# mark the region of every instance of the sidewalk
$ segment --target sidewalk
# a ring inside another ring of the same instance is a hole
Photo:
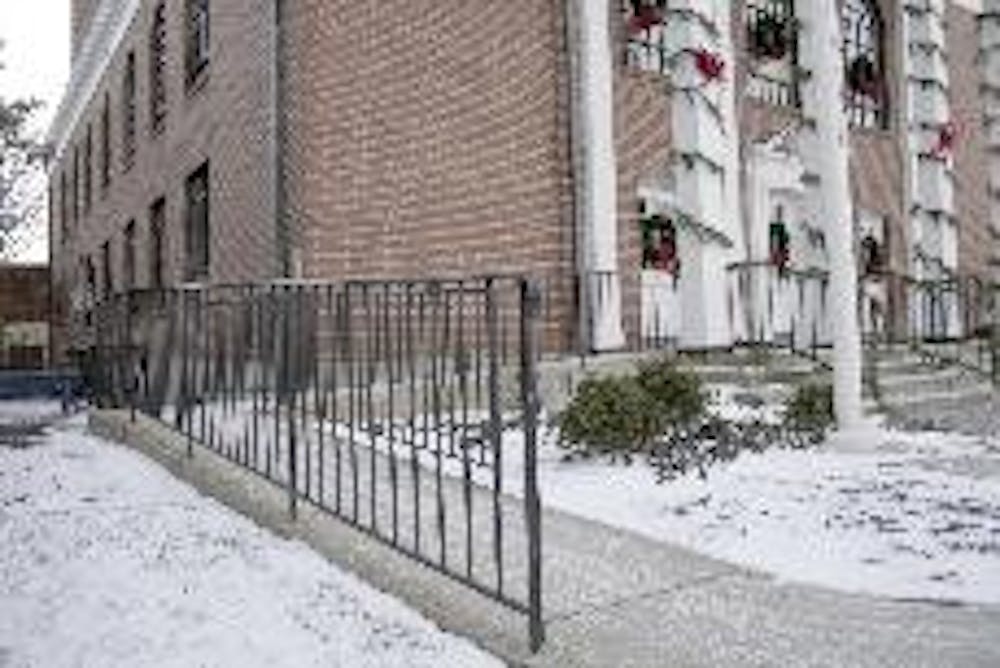
[[[502,664],[462,639],[443,633],[413,611],[328,562],[299,542],[285,541],[192,489],[137,453],[86,434],[83,417],[67,421],[58,418],[58,405],[26,402],[15,406],[0,404],[0,556],[0,667],[122,666],[361,667],[491,668]]]
[[[963,606],[895,601],[778,582],[771,577],[702,557],[695,553],[562,513],[546,511],[543,518],[544,600],[547,640],[541,652],[532,657],[525,648],[526,620],[455,582],[420,566],[324,513],[304,509],[296,523],[287,519],[285,492],[201,449],[191,461],[183,456],[183,441],[155,422],[142,419],[132,427],[126,413],[100,413],[91,418],[95,430],[127,440],[200,489],[214,495],[276,531],[301,538],[323,554],[382,589],[407,601],[446,629],[469,637],[517,666],[1000,666],[1000,609],[983,606]],[[521,545],[507,544],[513,559],[524,552]],[[448,494],[461,495],[460,483],[450,480]],[[487,503],[488,496],[477,491],[477,502]]]

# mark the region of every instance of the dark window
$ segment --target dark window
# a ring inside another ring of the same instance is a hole
[[[154,133],[160,131],[163,127],[167,112],[166,69],[166,3],[161,1],[157,5],[154,11],[150,35],[149,49],[150,83],[150,116],[151,128]]]
[[[68,239],[69,235],[68,202],[67,178],[64,170],[60,175],[60,220],[62,241],[65,243]]]
[[[89,255],[85,261],[86,276],[87,296],[91,301],[95,299],[97,290],[96,271],[93,260]]]
[[[123,244],[123,288],[129,290],[136,287],[136,226],[135,221],[130,221],[125,228]]]
[[[111,166],[111,136],[110,103],[110,95],[105,92],[104,104],[101,119],[101,179],[102,189],[106,190],[110,184],[112,171]]]
[[[186,232],[186,280],[196,280],[207,278],[209,273],[210,255],[209,166],[207,162],[188,177],[186,184],[187,217]]]
[[[845,104],[849,122],[853,127],[874,128],[886,128],[888,123],[887,102],[887,89],[883,53],[883,23],[877,8],[872,0],[844,0],[842,7],[842,17],[846,81],[845,92]]]
[[[136,80],[134,52],[129,52],[126,62],[126,66],[122,86],[123,140],[122,155],[123,165],[126,170],[133,164],[135,152],[136,114]]]
[[[746,7],[747,45],[749,64],[748,95],[774,105],[796,107],[800,106],[798,56],[798,36],[794,0],[748,0]]]
[[[149,252],[150,286],[154,288],[161,288],[164,284],[164,238],[166,218],[165,213],[165,199],[161,198],[154,202],[150,209],[150,243]]]
[[[92,177],[93,153],[92,130],[89,124],[86,131],[84,150],[83,174],[84,210],[85,214],[89,214],[92,204]]]
[[[50,228],[50,234],[54,233],[56,222],[55,188],[53,183],[51,180],[48,185],[47,198],[48,217]]]
[[[106,299],[113,291],[113,280],[111,258],[111,249],[110,242],[105,242],[102,246],[102,281],[103,295]]]
[[[659,214],[648,215],[642,215],[640,219],[640,229],[642,245],[642,268],[666,271],[676,276],[679,274],[680,262],[678,253],[676,229],[672,220]]]
[[[209,62],[210,42],[209,31],[210,27],[209,8],[209,0],[186,0],[186,46],[185,57],[187,80],[189,85],[195,82],[199,76],[206,68]]]
[[[72,191],[71,209],[73,228],[75,229],[79,221],[79,200],[80,194],[79,173],[80,159],[78,147],[74,147],[73,156]]]
[[[626,64],[631,67],[646,71],[665,73],[670,69],[672,53],[667,49],[666,0],[622,0],[623,19],[626,36]]]

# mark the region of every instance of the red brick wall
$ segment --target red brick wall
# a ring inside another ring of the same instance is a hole
[[[49,267],[7,265],[0,267],[0,323],[23,322],[43,322],[49,320],[50,307],[49,302]]]
[[[574,257],[563,3],[544,0],[470,0],[459,4],[420,0],[360,4],[343,0],[305,0],[288,13],[286,82],[288,202],[306,277],[415,277],[492,272],[533,272],[558,282],[557,309],[566,315]]]
[[[961,273],[983,275],[988,273],[987,263],[991,254],[991,245],[996,243],[989,234],[988,161],[981,103],[979,91],[981,65],[977,60],[979,41],[975,12],[953,5],[948,9],[948,62],[951,75],[951,101],[953,117],[959,128],[959,138],[955,149],[956,211],[958,217],[959,249],[959,269]]]
[[[51,173],[50,185],[55,196],[51,254],[56,298],[64,300],[69,289],[85,281],[80,260],[93,257],[100,282],[100,249],[105,240],[111,243],[115,288],[121,288],[124,230],[130,220],[136,220],[137,278],[139,286],[149,285],[151,264],[149,257],[149,208],[158,197],[166,197],[166,277],[169,283],[183,279],[185,220],[185,180],[203,161],[210,160],[211,244],[211,280],[222,282],[252,280],[277,276],[279,270],[272,203],[273,183],[271,88],[273,25],[270,1],[211,0],[211,61],[205,76],[195,88],[186,88],[183,46],[184,0],[167,0],[167,114],[165,127],[158,135],[151,132],[149,96],[150,81],[148,41],[154,0],[145,0],[72,134],[72,139]],[[94,199],[89,213],[80,204],[80,219],[67,240],[60,238],[59,176],[64,172],[71,178],[73,146],[83,147],[88,124],[92,127],[94,147],[93,169]],[[122,81],[128,50],[135,51],[137,80],[136,112],[137,124],[135,161],[128,170],[123,169]],[[106,92],[111,97],[112,181],[106,192],[101,186],[101,117]]]

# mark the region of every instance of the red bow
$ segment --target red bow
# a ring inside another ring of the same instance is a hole
[[[694,52],[695,64],[699,72],[704,76],[707,81],[713,81],[721,78],[725,68],[725,63],[719,55],[703,49],[699,49]]]
[[[932,151],[933,154],[938,157],[943,157],[954,149],[958,134],[958,128],[954,121],[947,121],[940,126],[936,143]]]

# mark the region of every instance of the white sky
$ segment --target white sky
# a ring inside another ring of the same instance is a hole
[[[69,0],[0,0],[0,40],[4,45],[0,57],[3,67],[0,71],[0,97],[7,99],[35,97],[45,104],[37,113],[29,128],[40,140],[58,107],[69,72]],[[22,232],[11,246],[17,249],[17,260],[27,262],[45,262],[48,256],[47,233],[47,215],[44,210],[40,218]],[[44,182],[41,178],[38,187],[44,188]]]
[[[46,105],[40,113],[34,127],[40,131],[44,130],[58,106],[59,99],[68,76],[69,62],[69,0],[0,0],[0,39],[5,43],[0,58],[4,64],[4,69],[0,71],[0,95],[6,98],[33,96],[43,100]]]

